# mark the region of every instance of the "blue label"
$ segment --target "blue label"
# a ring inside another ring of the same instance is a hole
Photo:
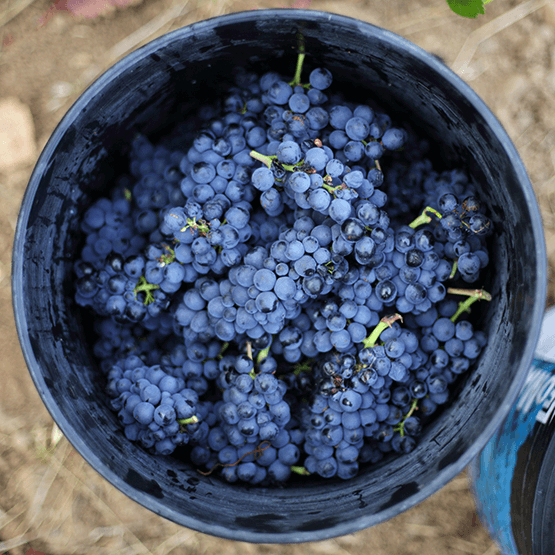
[[[512,531],[511,512],[511,484],[516,467],[518,451],[531,433],[536,422],[547,424],[555,417],[555,365],[535,359],[518,400],[499,429],[476,459],[470,464],[469,471],[473,486],[475,499],[481,519],[491,535],[497,542],[503,555],[520,555],[516,546]]]

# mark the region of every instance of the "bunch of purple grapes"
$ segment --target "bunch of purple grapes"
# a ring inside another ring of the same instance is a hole
[[[472,367],[488,340],[466,316],[472,303],[491,298],[485,290],[464,288],[484,280],[492,224],[478,198],[478,189],[459,168],[438,172],[425,157],[426,143],[375,104],[356,104],[331,89],[333,75],[326,68],[315,68],[303,84],[299,72],[291,82],[275,72],[237,71],[235,82],[223,97],[203,108],[156,145],[140,134],[131,142],[129,174],[119,178],[109,198],[98,198],[82,216],[83,248],[74,265],[76,279],[75,302],[95,314],[93,351],[106,378],[106,393],[128,439],[154,454],[184,458],[205,474],[217,472],[226,480],[265,485],[284,482],[294,474],[350,479],[364,466],[390,456],[407,456],[415,447],[423,428],[439,407],[449,402],[454,383]]]

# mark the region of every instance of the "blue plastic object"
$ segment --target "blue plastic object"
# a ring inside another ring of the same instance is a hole
[[[528,377],[516,403],[492,438],[468,468],[471,489],[474,496],[481,520],[498,545],[503,555],[551,555],[555,541],[555,413],[555,308],[551,308],[544,317],[539,344]]]

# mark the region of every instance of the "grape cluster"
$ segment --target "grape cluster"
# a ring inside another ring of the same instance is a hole
[[[191,440],[199,440],[205,437],[207,425],[204,421],[200,423],[197,416],[200,412],[198,393],[192,389],[186,388],[182,377],[176,378],[166,372],[158,365],[147,367],[138,356],[128,356],[120,366],[114,364],[108,374],[107,393],[113,397],[111,404],[124,428],[124,432],[127,438],[133,441],[138,441],[146,448],[154,448],[156,454],[171,454],[177,445],[186,444]],[[181,429],[181,424],[186,424],[185,429]]]
[[[85,243],[75,264],[75,302],[95,314],[93,351],[106,378],[106,392],[128,438],[154,454],[185,457],[203,473],[219,472],[226,480],[262,484],[281,483],[295,474],[347,479],[356,475],[361,465],[376,463],[388,453],[409,454],[414,448],[423,427],[440,405],[446,405],[457,377],[469,370],[488,340],[464,315],[474,301],[492,298],[484,290],[463,288],[481,281],[489,260],[487,239],[493,227],[478,199],[476,187],[460,169],[437,172],[425,157],[426,143],[375,105],[353,103],[331,88],[333,76],[325,67],[312,70],[305,85],[300,83],[300,67],[292,82],[273,71],[261,75],[237,69],[235,82],[221,99],[200,109],[198,113],[157,144],[138,134],[130,146],[130,173],[119,178],[109,198],[98,198],[84,213],[81,224]]]

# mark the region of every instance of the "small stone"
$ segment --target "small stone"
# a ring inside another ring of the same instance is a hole
[[[33,163],[36,156],[36,148],[34,124],[32,115],[27,105],[23,104],[16,97],[7,97],[5,98],[0,98],[0,172],[7,172],[18,167]]]
[[[64,98],[68,97],[72,93],[73,87],[71,83],[63,81],[57,81],[51,85],[51,96],[54,98]]]

